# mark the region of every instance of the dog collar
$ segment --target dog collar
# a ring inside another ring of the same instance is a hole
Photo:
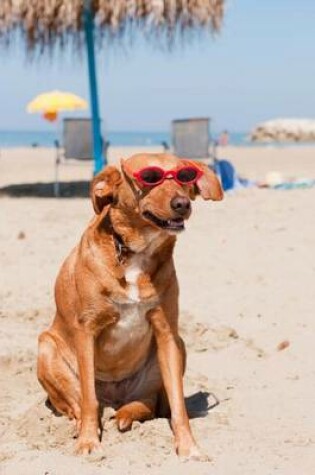
[[[113,238],[114,241],[117,258],[120,263],[122,263],[127,256],[128,254],[132,252],[125,244],[121,236],[114,230],[113,226],[111,226]]]
[[[110,216],[110,209],[109,209],[106,215],[104,224],[112,235],[115,248],[115,252],[119,263],[123,263],[127,256],[133,252],[125,243],[121,235],[116,232],[113,226]]]

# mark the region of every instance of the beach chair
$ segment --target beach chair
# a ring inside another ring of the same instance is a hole
[[[210,157],[209,149],[210,145],[210,118],[194,118],[190,119],[172,120],[172,141],[174,153],[179,157],[182,157],[194,159],[204,159]]]
[[[63,133],[62,144],[55,140],[56,152],[55,171],[54,194],[57,198],[60,194],[59,171],[60,166],[69,163],[85,164],[91,162],[93,159],[93,147],[92,122],[90,118],[65,118],[63,121]],[[106,153],[110,142],[106,142],[103,147],[104,153]]]
[[[92,121],[88,118],[67,118],[63,120],[63,137],[64,159],[69,160],[73,159],[83,161],[88,161],[92,160],[93,153],[92,130]]]

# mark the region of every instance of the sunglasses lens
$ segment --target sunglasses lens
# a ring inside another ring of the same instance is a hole
[[[185,183],[189,183],[194,181],[195,179],[196,181],[197,175],[198,173],[196,169],[192,167],[187,167],[180,169],[177,173],[177,178],[180,182]]]
[[[148,169],[143,169],[140,173],[140,177],[143,182],[149,185],[153,185],[159,183],[163,177],[163,171],[158,169],[159,168],[146,168]]]

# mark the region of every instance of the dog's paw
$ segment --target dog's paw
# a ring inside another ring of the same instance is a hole
[[[101,444],[98,438],[99,437],[91,437],[79,436],[79,437],[76,443],[75,449],[75,453],[78,455],[87,455],[94,452],[100,452],[101,450]]]
[[[125,432],[131,430],[134,420],[133,414],[134,416],[134,414],[130,407],[126,407],[124,406],[118,410],[115,415],[115,416],[117,427],[120,432]]]
[[[197,445],[194,445],[188,448],[184,448],[178,447],[177,450],[177,455],[178,455],[181,462],[195,461],[206,462],[211,462],[212,460],[209,456],[200,450]]]
[[[116,418],[117,427],[120,432],[125,432],[132,429],[133,419],[127,415],[117,413]]]

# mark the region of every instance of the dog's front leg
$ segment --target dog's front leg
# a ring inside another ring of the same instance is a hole
[[[200,452],[193,437],[190,426],[184,399],[183,384],[184,360],[181,341],[174,328],[171,327],[163,308],[159,307],[149,312],[148,317],[153,329],[157,344],[157,352],[162,378],[169,402],[171,413],[171,425],[174,433],[176,450],[177,454],[183,458],[196,459],[200,460],[206,458]]]
[[[95,390],[94,352],[94,336],[84,330],[77,330],[74,338],[78,363],[81,392],[81,426],[79,435],[76,446],[76,453],[81,454],[87,454],[93,451],[100,449],[100,443],[98,434],[99,430],[98,403]]]

